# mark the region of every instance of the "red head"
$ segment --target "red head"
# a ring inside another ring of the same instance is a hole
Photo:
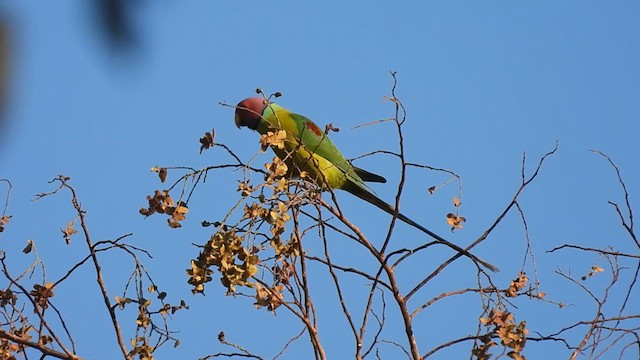
[[[235,116],[235,123],[237,127],[247,126],[251,129],[256,130],[261,119],[261,116],[264,110],[267,106],[267,100],[259,97],[253,97],[242,100],[236,107]]]

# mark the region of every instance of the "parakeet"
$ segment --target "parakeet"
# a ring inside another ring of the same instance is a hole
[[[480,259],[466,250],[448,241],[399,212],[392,206],[379,198],[370,191],[364,182],[386,182],[385,178],[359,168],[352,165],[337,148],[322,129],[311,120],[301,115],[293,113],[282,107],[259,97],[252,97],[243,100],[236,106],[235,117],[235,123],[237,127],[247,127],[264,135],[270,132],[277,137],[279,130],[284,130],[286,137],[278,146],[271,145],[272,149],[280,159],[284,161],[288,168],[290,176],[296,176],[302,172],[306,172],[306,178],[313,181],[324,189],[340,189],[348,192],[370,203],[434,238],[437,241],[476,261],[491,271],[498,271],[497,267]]]

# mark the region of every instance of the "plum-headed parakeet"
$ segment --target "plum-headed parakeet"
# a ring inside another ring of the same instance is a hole
[[[466,250],[450,242],[407,217],[369,191],[365,182],[387,182],[383,177],[353,166],[336,147],[324,131],[319,128],[313,121],[301,115],[293,113],[278,105],[259,97],[251,97],[242,101],[236,106],[235,117],[235,122],[238,127],[245,126],[262,134],[275,133],[284,129],[286,137],[280,146],[270,146],[276,154],[288,167],[290,175],[294,176],[304,171],[310,179],[323,188],[339,189],[344,190],[370,203],[410,225],[433,237],[437,241],[442,243],[493,271],[498,271],[496,267],[480,259]]]

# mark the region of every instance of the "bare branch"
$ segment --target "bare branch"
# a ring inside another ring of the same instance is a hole
[[[119,324],[114,309],[111,304],[102,274],[102,270],[92,241],[86,221],[85,214],[81,207],[77,197],[75,189],[66,182],[70,179],[60,174],[55,180],[60,181],[60,186],[53,192],[38,197],[40,198],[52,194],[63,188],[67,188],[71,193],[72,197],[71,201],[81,221],[81,227],[83,231],[84,238],[90,253],[91,259],[95,269],[96,275],[96,280],[101,292],[105,306],[110,316],[111,320],[116,336],[119,347],[125,359],[130,359],[130,356],[125,344]]]
[[[71,360],[80,360],[81,358],[72,353],[66,353],[57,351],[53,349],[47,347],[41,344],[36,342],[30,341],[21,337],[8,333],[4,331],[0,330],[0,337],[7,340],[21,345],[25,347],[35,349],[41,352],[43,356],[50,356],[58,359]]]
[[[590,150],[593,152],[600,155],[606,159],[614,169],[619,183],[623,191],[625,200],[625,204],[628,215],[626,219],[621,212],[617,204],[610,202],[615,208],[621,220],[623,226],[627,231],[634,241],[640,250],[640,242],[636,236],[634,232],[634,220],[632,208],[630,204],[629,195],[626,185],[622,178],[620,171],[618,167],[609,156],[600,151],[596,150]]]
[[[550,253],[567,248],[571,249],[575,249],[603,254],[624,257],[640,259],[640,255],[630,254],[620,252],[616,251],[605,250],[596,248],[582,246],[570,244],[563,244],[545,252]]]

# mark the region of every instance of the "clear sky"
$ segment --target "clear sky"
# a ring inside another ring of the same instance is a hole
[[[212,231],[199,225],[202,220],[219,220],[236,201],[237,172],[215,173],[198,190],[183,229],[170,230],[161,217],[144,218],[137,213],[152,191],[163,186],[149,169],[155,165],[203,167],[228,161],[219,150],[198,153],[201,134],[215,128],[217,141],[229,146],[246,160],[259,150],[257,134],[233,126],[233,110],[218,103],[235,104],[261,87],[268,93],[283,92],[278,103],[317,122],[342,129],[331,137],[348,158],[379,149],[395,149],[396,141],[388,124],[352,130],[355,125],[393,116],[393,105],[382,101],[393,85],[389,71],[398,71],[397,95],[408,110],[405,141],[408,160],[454,171],[463,178],[462,214],[468,219],[464,229],[451,235],[444,219],[458,190],[454,182],[430,197],[425,190],[448,179],[439,172],[410,171],[401,211],[462,245],[470,242],[485,230],[509,202],[519,184],[522,153],[526,151],[528,170],[559,141],[559,151],[545,163],[540,176],[519,200],[527,217],[541,287],[550,300],[574,305],[560,310],[553,305],[524,299],[515,300],[517,320],[526,320],[532,332],[551,333],[577,320],[593,318],[594,305],[574,286],[553,273],[558,267],[579,277],[595,264],[604,265],[596,256],[568,251],[550,254],[545,251],[564,243],[635,251],[607,200],[623,202],[615,175],[604,159],[587,151],[594,148],[609,154],[618,165],[631,193],[632,205],[638,203],[640,177],[638,140],[640,113],[640,3],[633,1],[440,2],[428,1],[328,1],[309,3],[290,1],[139,1],[130,6],[136,45],[125,53],[112,52],[87,1],[1,1],[0,8],[11,29],[11,87],[0,142],[0,176],[14,183],[9,212],[14,216],[0,240],[17,272],[29,260],[19,252],[29,238],[35,241],[52,281],[83,254],[80,237],[67,248],[59,232],[74,215],[65,195],[33,202],[34,194],[52,190],[47,182],[60,173],[71,177],[88,216],[89,225],[95,239],[112,239],[133,231],[130,242],[154,254],[147,267],[172,300],[185,299],[192,309],[176,315],[172,324],[182,342],[180,349],[162,349],[157,358],[194,358],[223,350],[215,337],[223,329],[229,339],[269,358],[302,327],[283,311],[276,316],[254,309],[250,299],[226,297],[214,278],[205,297],[191,295],[184,271],[198,251],[191,243],[205,243]],[[92,324],[107,322],[90,270],[56,292],[56,302],[69,316],[80,354],[89,358],[115,358],[111,328]],[[481,307],[476,298],[449,301],[424,313],[417,326],[423,353],[445,340],[474,333],[473,320]],[[511,213],[496,233],[473,252],[502,268],[494,279],[503,287],[520,272],[526,246],[518,213]],[[331,358],[351,357],[350,339],[326,278],[319,275],[315,296],[328,306],[321,310],[320,332]],[[341,192],[339,196],[351,219],[376,241],[389,219],[370,206]],[[472,267],[460,260],[420,297],[426,300],[443,291],[476,285]],[[398,178],[396,164],[386,157],[368,157],[357,165],[388,177],[390,184],[372,186],[379,196],[391,202]],[[103,258],[115,297],[132,268],[119,257]],[[531,358],[567,351],[559,344],[530,344],[524,354]],[[418,245],[421,236],[406,225],[399,225],[396,240]],[[443,351],[438,358],[467,357],[469,344]],[[306,339],[298,341],[286,358],[297,359],[307,350]],[[439,249],[426,257],[438,265],[447,251]],[[429,263],[420,263],[410,271],[430,271]],[[600,292],[606,275],[590,283]],[[392,347],[387,347],[387,359],[399,355]],[[270,153],[258,157],[258,165],[271,159]],[[444,325],[453,318],[465,326]]]

